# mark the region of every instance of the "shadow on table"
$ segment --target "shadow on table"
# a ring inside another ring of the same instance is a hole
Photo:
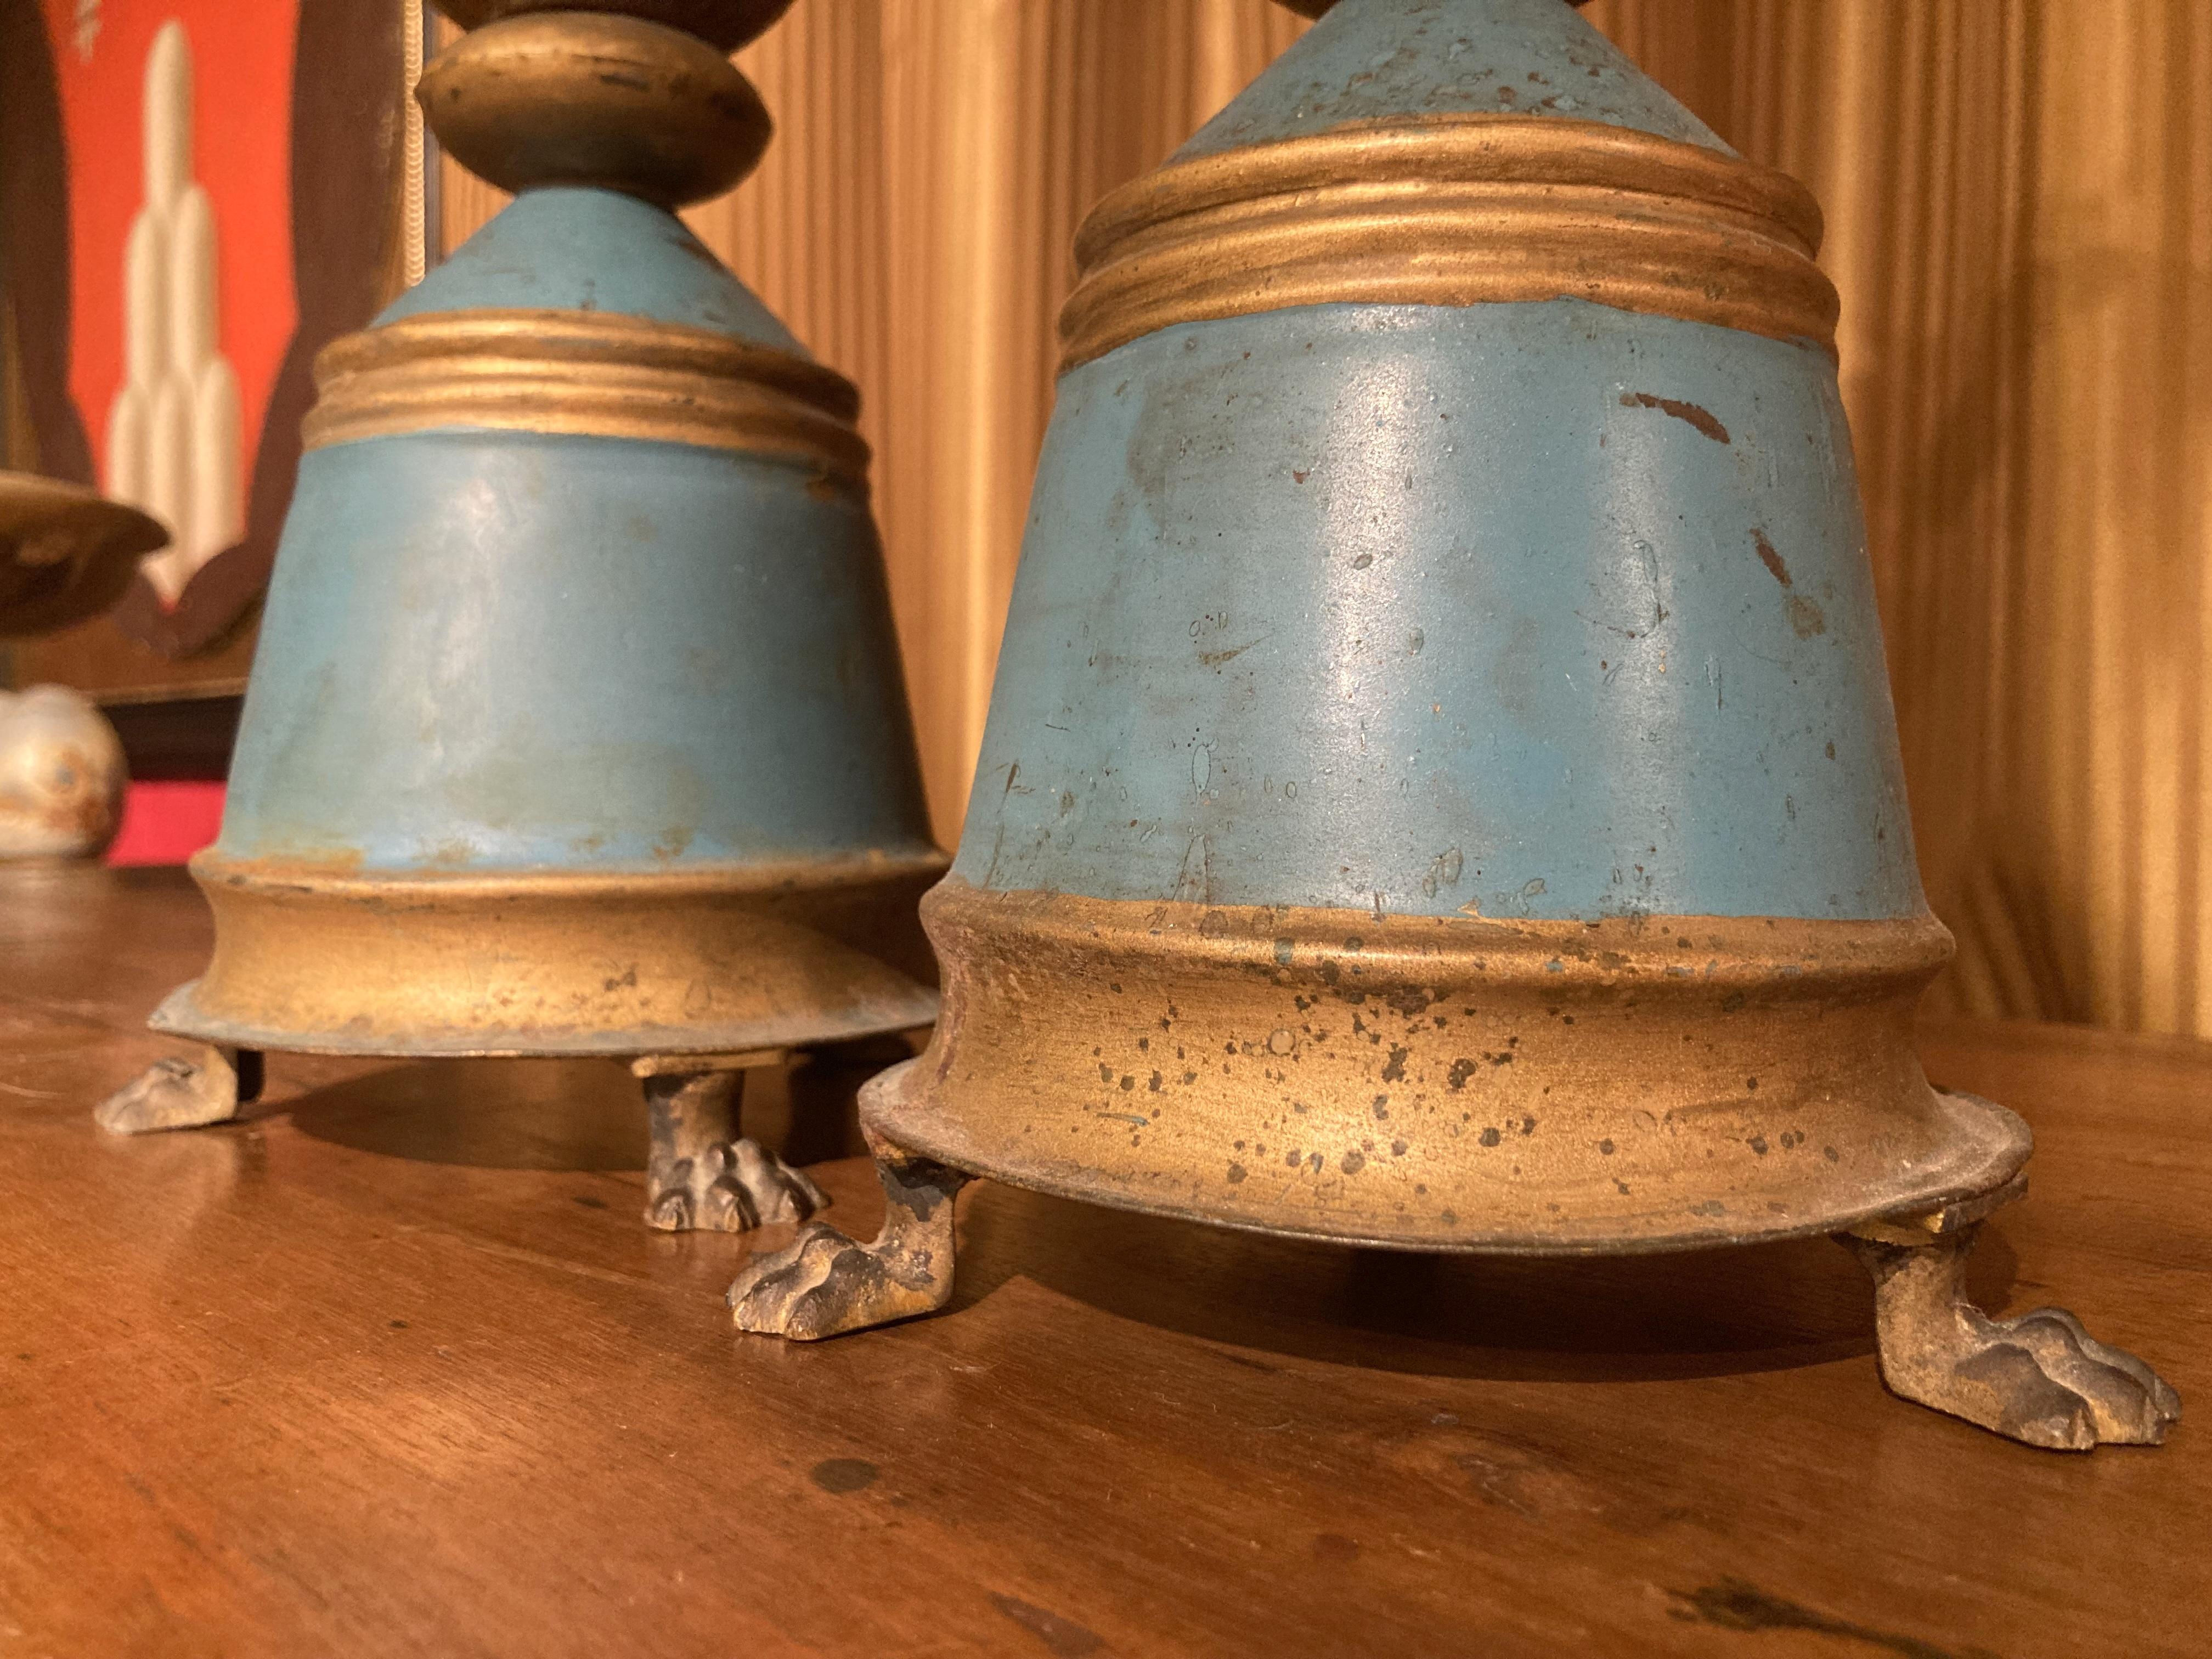
[[[1872,1287],[1855,1261],[1825,1237],[1723,1250],[1645,1256],[1553,1260],[1407,1254],[1281,1240],[1085,1206],[981,1182],[963,1206],[957,1309],[976,1303],[1016,1276],[1113,1315],[1258,1353],[1407,1373],[1501,1380],[1603,1381],[1698,1377],[1795,1368],[1873,1352]],[[1985,1307],[2002,1306],[2016,1274],[2014,1254],[1993,1226],[1972,1261],[1971,1288]]]
[[[404,1062],[299,1096],[283,1107],[301,1133],[353,1150],[422,1162],[507,1170],[607,1171],[641,1170],[645,1166],[646,1121],[638,1085],[621,1063],[605,1060],[429,1060]]]
[[[303,1134],[350,1149],[417,1161],[491,1169],[605,1171],[642,1170],[646,1161],[646,1113],[640,1085],[620,1060],[409,1060],[313,1089],[279,1106]],[[862,1081],[911,1050],[893,1041],[834,1044],[799,1056],[789,1072],[769,1067],[745,1073],[743,1112],[744,1132],[797,1164],[811,1164],[863,1152],[854,1103]]]

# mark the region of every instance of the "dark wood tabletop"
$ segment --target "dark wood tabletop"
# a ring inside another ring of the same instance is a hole
[[[790,1235],[656,1234],[640,1223],[645,1130],[633,1080],[611,1062],[361,1062],[272,1055],[266,1098],[243,1123],[128,1140],[94,1129],[94,1103],[173,1046],[143,1030],[144,1014],[204,962],[209,924],[179,872],[0,872],[0,1655],[872,1655],[1902,1656],[2212,1654],[2212,1425],[2184,1419],[2164,1448],[2036,1452],[1887,1396],[1877,1380],[1866,1277],[1826,1241],[1695,1256],[1548,1264],[1393,1255],[1272,1241],[1085,1208],[980,1182],[962,1198],[960,1289],[946,1316],[810,1346],[736,1334],[721,1293],[747,1254]],[[1989,1228],[1974,1285],[1992,1311],[2057,1301],[2161,1368],[2196,1415],[2212,1412],[2212,1047],[2042,1026],[1929,1030],[1930,1073],[2014,1105],[2039,1133],[2032,1195]],[[816,1167],[848,1228],[871,1231],[881,1204],[864,1159]],[[825,1144],[814,1087],[793,1143]]]

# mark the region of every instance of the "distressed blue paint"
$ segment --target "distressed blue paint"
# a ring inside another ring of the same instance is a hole
[[[669,443],[461,430],[375,438],[312,452],[305,458],[270,590],[233,770],[219,851],[234,858],[358,858],[367,870],[678,867],[692,863],[930,847],[874,530],[862,496],[823,487],[799,465]]]
[[[643,201],[611,191],[562,186],[526,191],[377,318],[378,324],[426,313],[487,308],[547,308],[625,313],[714,331],[804,357],[808,354],[787,329],[675,216]]]
[[[1324,306],[1162,330],[1065,375],[1045,447],[957,873],[978,885],[1127,898],[1584,919],[1627,912],[1885,919],[1923,910],[1847,429],[1830,363],[1814,349],[1711,326],[1563,301],[1456,307]]]
[[[1176,154],[1182,160],[1361,121],[1475,112],[1553,116],[1625,126],[1733,154],[1718,137],[1660,88],[1561,0],[1340,0],[1340,3]]]

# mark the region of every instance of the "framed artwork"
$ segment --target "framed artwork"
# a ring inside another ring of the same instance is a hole
[[[425,210],[420,131],[408,94],[422,40],[421,0],[0,0],[0,279],[6,285],[12,464],[84,483],[149,511],[171,529],[172,545],[149,558],[114,611],[71,632],[18,647],[17,678],[61,679],[109,702],[238,690],[300,457],[300,423],[313,401],[312,359],[333,337],[362,325],[421,268]]]

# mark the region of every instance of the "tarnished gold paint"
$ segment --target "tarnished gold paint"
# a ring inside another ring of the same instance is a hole
[[[1337,0],[1278,0],[1288,9],[1310,19],[1319,19],[1333,8]],[[1588,3],[1588,0],[1567,0],[1568,3],[1578,8]],[[443,8],[450,12],[454,9],[449,4]]]
[[[441,54],[423,70],[416,95],[441,142],[471,171],[509,191],[551,184],[616,188],[671,210],[720,194],[750,173],[769,141],[774,125],[756,90],[719,50],[685,31],[610,12],[520,13],[488,22]]]
[[[168,533],[160,523],[135,507],[104,497],[88,487],[25,472],[0,471],[0,639],[41,635],[101,614],[119,601],[143,557],[167,544]]]
[[[941,854],[583,874],[359,872],[337,863],[231,860],[205,851],[191,866],[215,914],[216,944],[205,975],[173,995],[153,1018],[155,1028],[237,1047],[318,1052],[410,1054],[717,1054],[860,1036],[927,1024],[936,1012],[925,950],[896,921],[945,867]]]
[[[439,428],[465,427],[651,440],[737,452],[789,455],[859,484],[865,481],[870,451],[854,427],[859,393],[843,376],[805,359],[702,329],[617,313],[517,309],[436,313],[401,319],[343,337],[325,348],[315,363],[320,397],[302,428],[307,448]]]
[[[580,11],[620,14],[682,30],[705,39],[724,52],[733,51],[763,32],[787,10],[792,0],[437,0],[438,9],[464,28],[477,28],[502,18],[532,13]]]
[[[2002,1109],[1930,1089],[1914,1055],[1911,1019],[1922,989],[1950,954],[1950,937],[1931,917],[1888,922],[1700,917],[1618,918],[1594,924],[1387,916],[1332,908],[1204,908],[982,890],[950,878],[923,902],[923,919],[945,969],[943,1016],[927,1052],[869,1091],[863,1110],[872,1129],[898,1146],[956,1167],[1088,1200],[1239,1226],[1408,1248],[1544,1253],[1686,1248],[1835,1231],[1883,1216],[1923,1213],[2004,1187],[2030,1150],[2026,1127]]]
[[[1360,124],[1196,158],[1161,169],[1110,193],[1091,214],[1077,240],[1081,279],[1060,316],[1063,372],[1163,327],[1331,301],[1447,306],[1569,298],[1815,343],[1832,356],[1839,301],[1815,261],[1822,228],[1813,196],[1789,175],[1718,151],[1618,126],[1553,117],[1463,114]]]

